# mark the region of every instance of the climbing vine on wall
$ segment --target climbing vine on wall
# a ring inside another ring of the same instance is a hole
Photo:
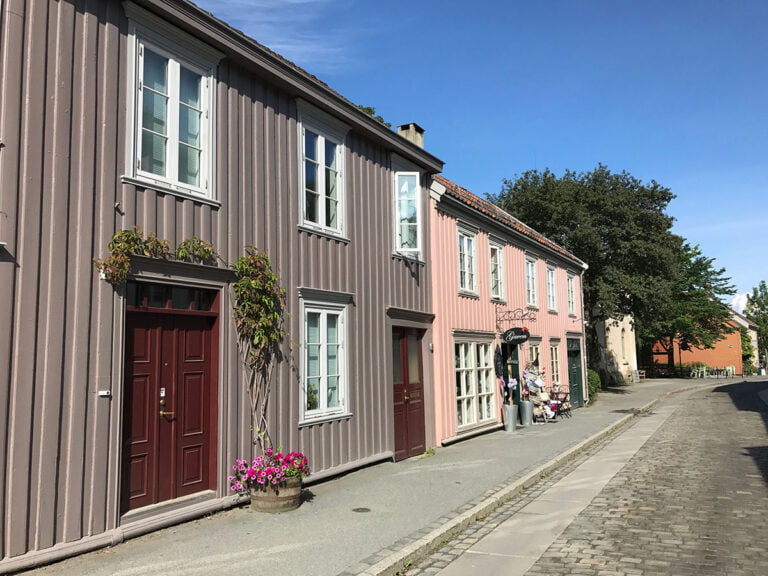
[[[239,258],[233,266],[237,278],[232,287],[234,294],[233,314],[245,365],[248,370],[247,385],[250,397],[252,414],[252,438],[263,450],[272,446],[267,427],[267,413],[272,369],[275,360],[280,358],[279,344],[286,334],[283,329],[285,309],[285,290],[280,286],[279,278],[273,271],[268,255],[252,246],[247,246],[245,255]]]
[[[232,310],[238,337],[238,342],[246,369],[247,387],[250,399],[252,422],[252,440],[264,449],[272,446],[267,427],[267,413],[270,390],[271,374],[275,359],[281,358],[279,344],[286,334],[282,329],[285,312],[285,291],[280,285],[278,276],[273,271],[268,255],[253,246],[245,246],[245,255],[239,258],[232,266],[236,279],[232,286],[234,296]],[[135,255],[166,259],[173,257],[178,260],[202,264],[214,264],[217,255],[212,244],[195,237],[180,242],[175,253],[171,253],[168,241],[159,239],[153,233],[145,238],[141,228],[135,227],[115,233],[108,245],[109,255],[102,259],[93,259],[96,267],[106,281],[114,286],[122,284],[127,278],[131,268],[131,258]]]

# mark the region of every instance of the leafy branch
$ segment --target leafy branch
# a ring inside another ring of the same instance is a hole
[[[258,443],[263,450],[272,446],[267,430],[267,413],[273,360],[281,358],[279,344],[286,334],[283,330],[285,303],[285,290],[280,286],[278,276],[273,272],[269,256],[252,246],[247,246],[245,256],[240,257],[232,266],[237,278],[232,286],[234,293],[233,313],[238,336],[238,341],[248,373],[247,386],[251,403],[252,425],[252,437],[254,444]]]

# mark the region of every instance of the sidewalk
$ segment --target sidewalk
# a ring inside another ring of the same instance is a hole
[[[138,576],[149,574],[214,576],[235,573],[310,576],[393,575],[411,560],[532,483],[586,446],[624,424],[668,395],[686,389],[740,382],[741,378],[722,380],[647,380],[612,391],[602,391],[595,406],[574,410],[572,419],[518,429],[514,432],[497,431],[437,450],[434,454],[397,463],[382,463],[329,481],[308,486],[302,506],[296,511],[278,515],[257,514],[245,507],[233,509],[124,542],[118,545],[24,573],[33,576]]]

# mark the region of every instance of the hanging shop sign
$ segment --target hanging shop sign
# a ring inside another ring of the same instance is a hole
[[[505,331],[501,336],[501,340],[505,343],[513,345],[518,345],[524,343],[529,339],[530,333],[526,327],[514,327]]]

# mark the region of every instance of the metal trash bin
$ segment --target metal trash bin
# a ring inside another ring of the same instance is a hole
[[[530,401],[520,401],[520,412],[521,426],[528,426],[532,425],[533,421],[533,403]]]
[[[518,414],[518,406],[513,404],[503,404],[504,412],[504,428],[506,432],[513,432],[516,430]]]

